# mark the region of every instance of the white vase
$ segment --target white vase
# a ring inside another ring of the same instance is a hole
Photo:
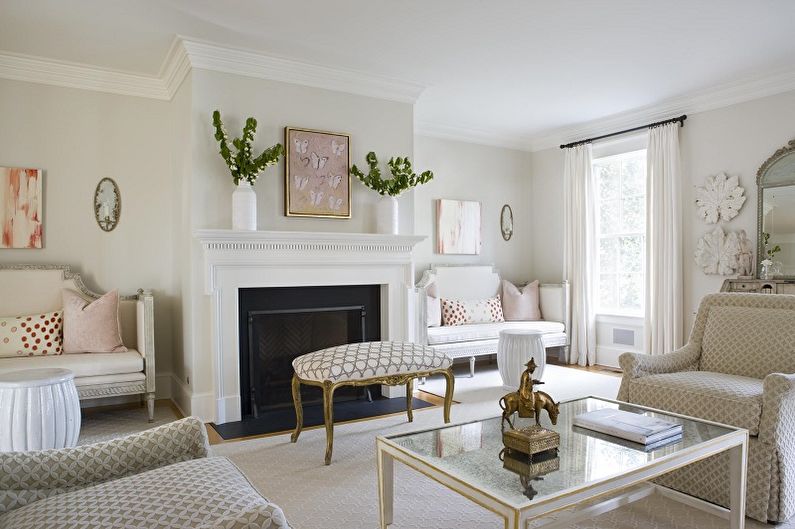
[[[382,234],[392,234],[397,235],[399,231],[399,212],[397,198],[386,195],[381,197],[376,206],[376,232]]]
[[[248,181],[241,180],[232,195],[232,226],[234,230],[240,230],[257,231],[257,217],[256,194],[251,185]]]

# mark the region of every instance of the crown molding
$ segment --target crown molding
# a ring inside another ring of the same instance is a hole
[[[0,51],[0,78],[163,100],[171,99],[191,69],[196,68],[308,86],[414,104],[424,88],[421,84],[349,70],[329,67],[274,57],[252,51],[223,46],[178,35],[172,43],[157,76],[118,71],[85,64],[61,61]]]
[[[192,68],[203,69],[325,89],[414,104],[424,88],[421,84],[346,69],[330,67],[271,56],[245,49],[229,47],[181,36],[182,45],[185,49]]]
[[[180,86],[191,70],[191,64],[187,53],[180,37],[176,35],[162,63],[158,76],[167,94],[169,99],[173,98]]]
[[[415,135],[476,144],[485,145],[517,150],[530,151],[531,138],[512,134],[507,134],[501,131],[481,129],[417,120],[415,124]]]
[[[663,120],[677,115],[686,114],[690,115],[718,109],[745,102],[795,90],[795,69],[777,71],[767,75],[743,79],[692,92],[650,105],[569,127],[563,127],[529,137],[529,150],[534,151],[559,147],[559,145],[632,127],[645,123]]]
[[[121,71],[83,64],[0,51],[0,78],[117,94],[165,100],[170,98],[159,77]]]

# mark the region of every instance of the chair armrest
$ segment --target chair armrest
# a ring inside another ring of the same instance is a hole
[[[138,292],[138,300],[136,306],[136,321],[137,343],[138,349],[144,358],[145,385],[147,393],[154,393],[156,385],[155,358],[154,331],[154,308],[153,295],[151,291],[140,289]]]
[[[136,434],[104,442],[71,448],[39,451],[0,453],[0,513],[13,509],[42,498],[161,467],[174,463],[209,456],[209,445],[205,427],[198,418],[190,417]]]
[[[759,441],[776,444],[781,451],[788,451],[795,454],[795,440],[791,437],[795,431],[795,374],[772,373],[765,377],[763,384],[763,399],[762,414],[760,420]]]
[[[619,364],[623,373],[617,400],[628,401],[628,386],[631,379],[649,375],[697,370],[700,357],[700,348],[694,345],[688,344],[682,348],[669,354],[659,355],[653,355],[633,353],[624,353],[619,358]]]

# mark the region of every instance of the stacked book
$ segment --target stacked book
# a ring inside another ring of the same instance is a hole
[[[681,440],[682,436],[682,425],[669,421],[645,415],[609,408],[604,408],[579,415],[574,418],[573,425],[644,445],[646,450],[650,450]]]

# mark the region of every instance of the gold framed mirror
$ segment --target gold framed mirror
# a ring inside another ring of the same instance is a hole
[[[502,208],[500,216],[500,224],[501,232],[502,236],[505,241],[509,241],[513,234],[513,215],[511,207],[506,203]]]
[[[100,180],[95,189],[94,202],[94,210],[95,218],[100,228],[104,231],[109,232],[115,229],[119,222],[121,210],[121,198],[119,188],[113,179],[105,177]]]
[[[777,151],[761,165],[757,173],[758,197],[757,262],[757,276],[761,279],[795,279],[795,139]]]

